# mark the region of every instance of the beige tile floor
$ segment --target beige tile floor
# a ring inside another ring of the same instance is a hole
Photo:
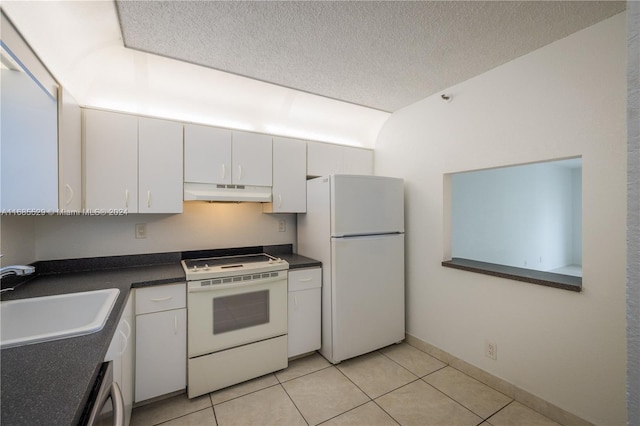
[[[184,394],[135,408],[132,417],[132,426],[149,425],[282,425],[388,425],[453,426],[457,425],[508,426],[551,426],[557,423],[448,365],[405,343],[401,343],[332,366],[318,353],[290,362],[287,369],[190,400]]]

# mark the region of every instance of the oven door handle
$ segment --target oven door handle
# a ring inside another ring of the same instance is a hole
[[[113,426],[124,426],[126,421],[125,402],[121,391],[116,381],[114,381],[111,386],[111,395],[113,407]]]
[[[126,418],[125,405],[123,396],[119,386],[112,378],[112,361],[110,361],[105,374],[92,409],[88,415],[87,426],[95,426],[98,422],[98,418],[107,402],[110,398],[112,405],[112,426],[124,426]]]
[[[287,280],[286,276],[280,276],[278,277],[268,278],[257,280],[252,280],[245,282],[240,282],[224,284],[216,284],[197,287],[189,287],[188,290],[189,293],[203,292],[208,292],[226,289],[230,289],[250,287],[278,281],[283,281],[286,286]]]

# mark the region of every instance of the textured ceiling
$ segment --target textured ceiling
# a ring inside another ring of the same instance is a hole
[[[625,2],[603,1],[498,2],[494,1],[283,1],[117,1],[117,6],[123,39],[126,47],[176,59],[283,86],[385,111],[392,112],[625,10]]]

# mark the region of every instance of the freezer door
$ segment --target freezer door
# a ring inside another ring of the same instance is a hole
[[[333,355],[331,361],[335,363],[366,353],[403,340],[405,336],[404,261],[404,233],[395,235],[340,238],[332,238],[332,331]]]
[[[333,175],[331,182],[332,202],[331,200],[331,236],[363,235],[404,232],[404,184],[402,179],[376,176],[342,175]]]

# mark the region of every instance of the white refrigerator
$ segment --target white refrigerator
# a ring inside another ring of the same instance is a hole
[[[322,261],[322,339],[321,354],[331,362],[336,363],[402,341],[405,336],[404,223],[404,185],[402,179],[376,176],[344,175],[331,175],[307,180],[307,213],[298,216],[298,232],[297,253]]]

